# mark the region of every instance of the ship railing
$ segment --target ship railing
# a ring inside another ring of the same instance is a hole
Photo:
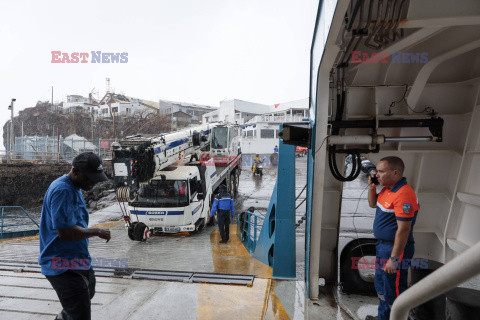
[[[1,212],[0,239],[14,238],[16,237],[29,236],[38,234],[39,230],[39,225],[22,206],[0,206]],[[30,228],[25,228],[27,226]]]
[[[241,239],[249,253],[252,254],[255,250],[256,244],[262,228],[265,217],[259,214],[253,213],[255,212],[246,211],[244,217],[239,219],[239,225],[241,232]]]
[[[409,310],[430,300],[435,297],[452,289],[464,282],[480,274],[480,242],[479,242],[437,270],[414,285],[401,294],[395,301],[392,307],[390,319],[395,320],[406,320],[408,317]]]

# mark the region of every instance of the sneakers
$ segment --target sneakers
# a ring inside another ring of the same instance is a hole
[[[376,316],[367,315],[365,319],[366,320],[378,320],[380,319]]]
[[[225,240],[221,240],[221,241],[218,242],[220,243],[226,243],[229,241]]]

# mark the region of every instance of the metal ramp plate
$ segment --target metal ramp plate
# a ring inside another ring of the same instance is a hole
[[[175,281],[195,283],[206,283],[219,284],[252,286],[255,276],[251,275],[236,275],[228,274],[206,273],[187,272],[175,271],[174,272],[170,271],[144,270],[137,270],[132,273],[131,277],[134,279],[147,279],[169,281]]]
[[[240,275],[222,274],[200,273],[194,273],[192,281],[195,282],[205,283],[220,284],[232,284],[241,285],[252,286],[255,276],[251,275]]]
[[[147,270],[137,270],[132,273],[131,277],[134,279],[149,279],[156,280],[171,281],[190,282],[191,277],[194,276],[192,272],[165,271]]]
[[[180,271],[171,271],[140,269],[111,268],[101,267],[94,267],[95,273],[96,276],[109,277],[119,277],[137,279],[144,279],[164,281],[175,281],[193,283],[207,283],[216,284],[237,285],[252,286],[255,278],[255,275],[239,275],[229,274],[188,272]],[[7,270],[17,272],[41,272],[41,267],[34,262],[8,261],[0,261],[0,270]]]

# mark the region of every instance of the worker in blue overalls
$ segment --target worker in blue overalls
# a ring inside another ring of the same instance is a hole
[[[234,202],[231,194],[227,192],[227,189],[225,185],[220,185],[219,192],[215,198],[212,207],[210,214],[211,218],[217,211],[217,220],[218,222],[220,235],[222,239],[219,243],[227,243],[229,239],[229,233],[230,215],[234,218]]]

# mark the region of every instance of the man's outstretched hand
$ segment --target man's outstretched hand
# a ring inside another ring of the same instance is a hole
[[[109,229],[98,229],[98,235],[96,235],[102,239],[108,240],[105,242],[108,242],[111,238],[111,234]]]

